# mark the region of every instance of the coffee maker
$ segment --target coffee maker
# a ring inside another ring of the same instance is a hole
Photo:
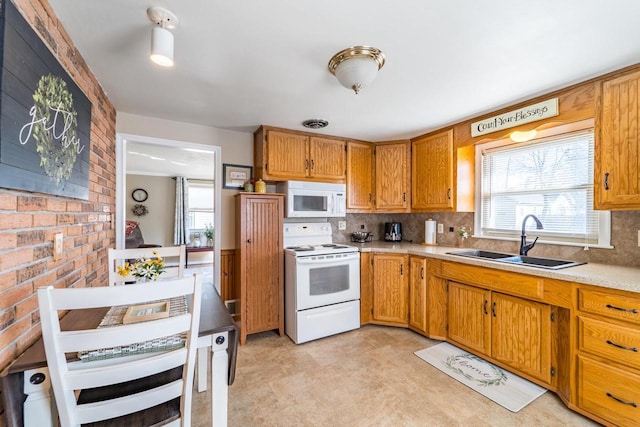
[[[384,226],[384,241],[400,242],[402,239],[401,223],[397,222],[387,222]]]

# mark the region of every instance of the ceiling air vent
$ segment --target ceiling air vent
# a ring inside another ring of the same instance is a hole
[[[302,123],[304,127],[312,129],[320,129],[326,127],[330,123],[326,120],[322,119],[310,119],[308,120],[307,120]]]

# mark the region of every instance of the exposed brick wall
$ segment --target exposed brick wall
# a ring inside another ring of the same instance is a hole
[[[89,201],[0,188],[0,371],[8,365],[40,336],[40,327],[36,291],[40,286],[71,287],[100,286],[106,283],[107,272],[106,249],[114,245],[114,233],[111,220],[115,207],[115,110],[58,20],[46,0],[14,0],[16,6],[91,102],[91,141],[89,187]],[[53,235],[59,232],[63,233],[63,254],[57,262],[53,260]]]

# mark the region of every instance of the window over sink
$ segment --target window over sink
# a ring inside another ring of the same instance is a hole
[[[527,233],[540,237],[540,243],[550,243],[598,247],[610,247],[610,212],[593,210],[594,135],[593,126],[584,128],[585,123],[581,121],[581,126],[569,125],[543,131],[539,137],[528,142],[516,143],[507,138],[476,146],[476,201],[475,232],[476,237],[503,239],[520,239],[523,218],[529,214],[537,215],[545,228],[541,230],[527,228]]]

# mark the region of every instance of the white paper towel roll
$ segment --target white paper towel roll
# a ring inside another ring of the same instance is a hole
[[[436,243],[436,233],[437,225],[436,221],[432,220],[429,220],[425,221],[425,244],[431,245],[435,245]]]

